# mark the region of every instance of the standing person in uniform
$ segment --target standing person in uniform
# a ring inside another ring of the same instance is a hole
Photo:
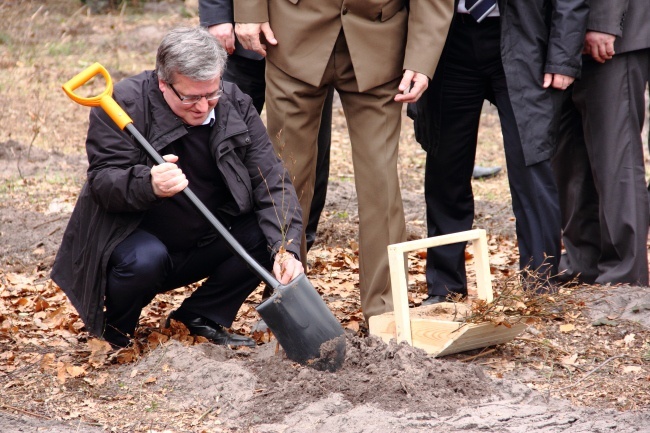
[[[229,54],[228,66],[224,73],[224,80],[235,83],[242,91],[250,96],[257,111],[261,115],[265,101],[266,82],[265,77],[265,60],[264,56],[256,52],[244,49],[234,34],[233,5],[233,0],[199,0],[199,13],[201,25],[207,28],[210,33],[219,41]],[[330,88],[323,108],[318,136],[318,150],[314,191],[309,220],[306,226],[306,246],[308,251],[315,242],[320,215],[325,206],[329,173],[333,93],[333,88]]]
[[[554,167],[560,192],[563,226],[563,241],[566,252],[561,259],[561,278],[592,284],[623,283],[648,286],[647,236],[650,217],[648,194],[646,187],[642,133],[646,107],[645,94],[650,72],[650,3],[646,0],[590,0],[590,13],[584,44],[584,56],[581,80],[575,83],[572,95],[567,99],[561,144],[554,159]]]
[[[429,89],[416,105],[415,122],[416,137],[427,152],[425,183],[428,235],[437,236],[471,229],[474,217],[474,203],[471,183],[482,106],[486,98],[497,107],[503,136],[505,155],[522,270],[537,272],[546,277],[555,276],[560,253],[560,213],[556,188],[550,162],[556,143],[562,93],[578,77],[580,70],[580,55],[588,10],[585,0],[548,1],[544,0],[506,1],[484,0],[461,0],[456,2],[456,10],[439,67]],[[464,242],[428,249],[426,271],[428,295],[423,304],[443,302],[448,294],[467,295]]]
[[[436,68],[451,18],[453,0],[406,1],[402,0],[277,0],[234,0],[235,31],[243,46],[267,57],[267,127],[276,147],[295,162],[291,172],[301,202],[304,222],[309,220],[316,166],[318,125],[328,88],[333,86],[339,94],[349,129],[359,210],[359,272],[361,307],[366,318],[393,310],[386,246],[406,240],[406,231],[397,168],[398,146],[401,123],[402,104],[416,101],[425,89]]]

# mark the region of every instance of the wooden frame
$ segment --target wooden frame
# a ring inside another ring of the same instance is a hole
[[[525,325],[517,324],[510,327],[489,323],[469,324],[421,317],[410,319],[407,289],[407,267],[406,254],[411,251],[455,243],[472,241],[474,248],[474,262],[478,297],[489,302],[493,301],[486,233],[483,228],[467,231],[395,244],[388,246],[388,252],[394,308],[394,312],[387,313],[369,318],[369,328],[370,334],[379,336],[386,341],[395,338],[399,342],[405,341],[409,344],[423,349],[436,356],[444,355],[505,342],[515,337],[525,329]]]

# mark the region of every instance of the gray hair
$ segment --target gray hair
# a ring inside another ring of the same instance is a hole
[[[156,64],[156,71],[158,76],[162,81],[173,84],[175,74],[179,74],[195,81],[209,81],[222,74],[226,66],[227,54],[215,37],[210,34],[204,27],[181,27],[172,30],[164,37],[157,51]]]

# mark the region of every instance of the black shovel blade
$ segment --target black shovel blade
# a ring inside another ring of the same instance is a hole
[[[301,274],[288,284],[279,286],[270,297],[255,307],[286,353],[288,358],[296,362],[309,365],[319,370],[336,371],[344,363],[346,348],[344,331],[340,323],[329,309],[323,300],[304,274]]]

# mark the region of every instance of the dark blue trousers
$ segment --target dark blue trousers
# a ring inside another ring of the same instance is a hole
[[[474,217],[474,201],[471,182],[476,150],[481,111],[485,99],[494,103],[498,110],[502,131],[513,211],[516,218],[516,229],[521,267],[556,275],[560,250],[560,213],[556,188],[550,162],[546,161],[526,167],[522,145],[508,92],[500,51],[500,26],[498,18],[488,18],[480,24],[458,16],[447,39],[443,60],[435,73],[442,74],[442,117],[439,146],[427,154],[425,180],[425,195],[427,211],[428,237],[468,230],[472,228]],[[464,249],[465,242],[428,249],[427,255],[426,276],[429,295],[446,295],[450,292],[467,294],[467,284]]]
[[[179,307],[184,311],[200,315],[226,327],[230,326],[243,302],[260,283],[260,279],[251,272],[242,259],[234,255],[224,241],[216,236],[213,241],[190,250],[178,252],[169,252],[166,247],[158,238],[143,230],[137,229],[114,249],[109,261],[106,294],[106,327],[104,336],[108,341],[127,345],[136,328],[142,309],[152,301],[156,294],[161,293],[206,279]],[[267,247],[267,242],[253,213],[240,218],[230,228],[231,233],[251,255],[255,259],[267,269],[271,269],[270,252]]]

